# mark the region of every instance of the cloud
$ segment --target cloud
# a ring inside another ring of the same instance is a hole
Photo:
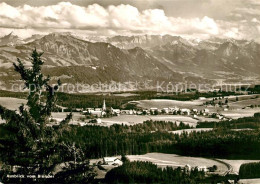
[[[245,25],[241,26],[240,23],[231,23],[227,21],[220,20],[216,20],[206,15],[200,18],[196,17],[190,17],[188,18],[167,16],[164,10],[160,9],[146,9],[141,11],[134,6],[122,4],[117,6],[111,5],[105,8],[97,4],[88,5],[86,7],[73,4],[69,2],[61,2],[55,5],[50,5],[35,7],[29,5],[25,5],[16,7],[4,3],[0,3],[0,29],[6,29],[4,30],[16,29],[18,33],[23,34],[27,30],[38,32],[58,31],[71,30],[77,32],[90,34],[103,35],[128,34],[168,34],[185,36],[190,37],[216,36],[233,37],[241,37],[248,34],[241,33],[241,31],[247,31],[245,27],[251,25]],[[259,30],[257,26],[260,26],[255,24],[255,32]]]
[[[27,5],[16,7],[11,6],[5,3],[0,3],[0,19],[1,27],[14,28],[24,28],[45,29],[49,28],[56,29],[98,29],[96,30],[105,29],[109,29],[114,31],[118,30],[131,32],[131,31],[157,34],[166,33],[194,32],[195,33],[206,33],[213,34],[217,33],[217,26],[213,19],[210,19],[209,17],[189,19],[175,18],[166,16],[164,11],[159,9],[149,9],[140,12],[137,8],[129,5],[124,5],[122,4],[117,6],[111,5],[105,8],[97,4],[90,5],[86,7],[83,7],[66,2],[62,2],[55,5],[35,7]]]

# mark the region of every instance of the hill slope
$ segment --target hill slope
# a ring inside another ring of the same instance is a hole
[[[61,78],[67,83],[78,83],[91,84],[99,82],[109,82],[111,81],[122,82],[133,81],[131,82],[149,81],[154,84],[160,81],[204,83],[206,82],[220,80],[236,82],[246,81],[253,82],[260,80],[260,44],[253,41],[239,40],[212,38],[208,40],[187,40],[180,37],[167,35],[162,36],[156,35],[133,36],[97,37],[91,37],[91,42],[72,35],[68,33],[53,33],[45,36],[36,35],[26,40],[22,40],[11,34],[1,38],[0,55],[0,86],[9,85],[16,82],[19,78],[12,70],[12,62],[16,61],[17,57],[21,58],[28,67],[29,63],[28,57],[34,47],[43,52],[44,52],[43,59],[45,62],[44,72],[56,78]]]

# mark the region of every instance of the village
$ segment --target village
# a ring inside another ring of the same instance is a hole
[[[112,107],[108,108],[104,99],[102,108],[86,108],[85,110],[79,109],[77,110],[79,111],[89,119],[89,123],[98,123],[98,124],[102,123],[102,118],[106,117],[106,118],[114,116],[129,115],[141,115],[139,116],[146,115],[178,115],[187,116],[191,117],[195,119],[199,117],[199,116],[203,117],[212,118],[219,120],[226,120],[231,119],[226,117],[220,113],[216,112],[211,112],[209,108],[205,108],[208,106],[212,106],[212,104],[206,103],[202,107],[198,108],[181,108],[176,106],[172,107],[163,107],[165,108],[152,107],[148,109],[143,108],[135,109],[131,109],[127,110],[123,109],[115,109]],[[215,104],[216,107],[223,106],[223,111],[229,111],[228,107],[229,108],[227,104],[221,104],[221,102],[219,106],[219,104]],[[207,98],[201,97],[200,100],[204,100]]]

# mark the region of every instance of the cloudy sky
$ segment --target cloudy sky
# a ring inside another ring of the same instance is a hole
[[[240,39],[254,39],[260,42],[260,0],[72,0],[68,1],[52,0],[0,0],[0,37],[13,31],[16,34],[22,37],[28,37],[32,34],[46,34],[50,32],[72,32],[81,35],[115,35],[152,34],[165,34],[178,35],[190,38],[206,38],[212,36],[233,38]]]

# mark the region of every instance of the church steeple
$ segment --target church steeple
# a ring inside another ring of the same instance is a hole
[[[106,111],[106,105],[105,100],[104,98],[102,110],[105,111]]]

